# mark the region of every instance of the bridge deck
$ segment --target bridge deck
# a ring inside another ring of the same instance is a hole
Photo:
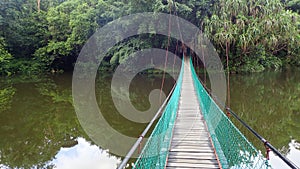
[[[217,158],[214,151],[207,128],[202,115],[196,94],[191,73],[189,59],[186,58],[185,61],[184,72],[182,86],[180,100],[177,117],[174,128],[173,135],[166,168],[168,169],[175,168],[182,168],[180,169],[189,168],[220,168],[218,164]]]

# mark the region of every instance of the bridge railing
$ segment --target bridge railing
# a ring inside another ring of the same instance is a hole
[[[172,133],[176,117],[179,101],[181,89],[183,73],[184,69],[184,63],[182,62],[181,70],[178,78],[176,83],[167,98],[154,117],[149,123],[145,129],[136,142],[125,157],[121,164],[119,165],[118,169],[123,169],[126,165],[129,160],[137,149],[152,126],[157,118],[161,115],[156,125],[148,139],[139,156],[133,167],[135,169],[144,168],[142,169],[159,168],[164,168],[166,164],[166,160],[168,153],[172,136]]]
[[[265,159],[262,155],[245,137],[236,127],[231,121],[223,112],[211,97],[200,82],[194,68],[191,59],[191,69],[195,87],[200,104],[201,109],[205,120],[207,124],[209,132],[218,156],[219,160],[221,164],[222,168],[231,168],[244,169],[242,168],[253,169],[268,168],[270,167]]]
[[[216,103],[224,107],[226,107],[226,109],[228,116],[229,114],[231,115],[236,119],[246,128],[257,138],[262,142],[266,149],[266,160],[269,160],[269,152],[272,151],[284,162],[290,167],[293,169],[300,169],[298,166],[297,166],[291,161],[283,155],[270,143],[245,122],[232,110],[220,101],[216,96],[211,93],[209,89],[204,86],[203,86],[208,93]],[[198,77],[199,82],[203,84],[199,78]],[[267,161],[266,162],[266,166],[268,166]]]

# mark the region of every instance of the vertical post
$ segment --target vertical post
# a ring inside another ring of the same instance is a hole
[[[227,115],[227,117],[230,117],[231,114],[229,113],[231,112],[226,109]]]
[[[138,154],[141,154],[142,148],[142,144],[144,137],[143,135],[138,136],[141,137],[141,141],[140,141],[138,150]]]

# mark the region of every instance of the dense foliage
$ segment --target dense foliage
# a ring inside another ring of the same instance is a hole
[[[300,65],[299,46],[300,41],[299,28],[299,0],[274,0],[270,1],[264,0],[185,0],[178,1],[174,0],[122,0],[118,1],[108,0],[53,0],[49,1],[23,0],[7,0],[0,3],[0,74],[24,73],[29,74],[48,71],[57,72],[64,70],[71,70],[82,47],[88,38],[100,27],[117,18],[133,13],[155,11],[175,14],[188,20],[196,25],[205,32],[215,45],[224,62],[228,61],[228,65],[232,71],[244,71],[248,72],[261,71],[267,68],[279,69],[286,64]],[[166,38],[158,38],[154,43],[150,36],[142,36],[129,39],[129,43],[133,44],[136,49],[147,47],[154,47],[165,48],[167,44]],[[132,45],[122,44],[109,54],[111,59],[106,59],[107,65],[110,63],[113,67],[121,61],[129,57],[132,51]],[[171,46],[170,51],[176,48]]]
[[[9,60],[13,58],[12,57],[10,53],[6,50],[6,45],[4,41],[4,38],[1,37],[0,40],[0,72],[4,72],[9,73],[7,72],[8,70],[7,64],[9,64]]]
[[[279,69],[283,64],[283,62],[295,63],[299,61],[299,53],[300,37],[297,20],[299,18],[298,14],[292,12],[284,9],[283,4],[278,0],[267,1],[263,0],[219,0],[219,5],[215,5],[211,16],[207,17],[205,24],[206,24],[206,32],[222,55],[227,57],[233,70],[239,69],[246,72],[253,71],[260,71],[266,68],[272,68]]]

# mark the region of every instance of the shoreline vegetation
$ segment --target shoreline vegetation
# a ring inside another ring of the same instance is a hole
[[[145,12],[157,12],[170,13],[185,19],[199,27],[214,45],[223,63],[225,69],[232,73],[240,73],[261,72],[267,70],[279,70],[286,67],[295,67],[300,66],[300,0],[204,0],[200,1],[188,0],[179,1],[173,0],[157,0],[153,1],[143,0],[122,0],[118,1],[108,0],[53,0],[49,1],[23,0],[7,0],[0,3],[0,76],[10,76],[16,74],[43,74],[47,73],[58,74],[72,71],[74,65],[81,49],[89,37],[100,27],[118,18],[131,14]],[[112,71],[120,64],[133,57],[132,53],[142,49],[151,48],[167,49],[168,43],[168,37],[148,35],[139,35],[125,40],[113,47],[104,59],[99,71]],[[176,40],[170,39],[169,52],[176,53]],[[162,72],[150,69],[149,74],[159,74]]]

